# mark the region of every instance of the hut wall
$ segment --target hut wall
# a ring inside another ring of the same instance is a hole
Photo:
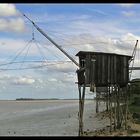
[[[84,76],[80,76],[82,80],[82,84],[84,79],[86,81],[84,82],[88,85],[95,84],[95,85],[100,87],[101,86],[107,86],[110,84],[119,84],[120,86],[124,86],[128,83],[129,77],[129,66],[128,62],[130,58],[130,56],[121,55],[111,54],[102,53],[98,53],[94,52],[96,53],[86,53],[84,57],[79,56],[80,68],[86,67],[85,68],[85,72],[82,72],[82,74],[80,74]]]

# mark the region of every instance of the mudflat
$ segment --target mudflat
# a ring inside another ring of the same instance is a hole
[[[20,100],[21,101],[7,100],[1,100],[0,103],[0,136],[78,136],[79,120],[78,121],[79,101],[77,100],[28,100],[24,101]],[[84,130],[87,131],[98,129],[104,127],[109,124],[109,120],[98,119],[96,116],[95,107],[95,101],[93,100],[85,100],[84,119]],[[105,108],[105,104],[102,102],[100,105],[99,111],[103,111]]]

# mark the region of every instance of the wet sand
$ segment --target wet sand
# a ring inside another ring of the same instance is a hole
[[[78,113],[79,105],[78,100],[35,100],[31,101],[27,100],[29,101],[0,101],[0,136],[78,136],[78,128],[79,124],[78,117]],[[104,127],[109,124],[109,120],[104,119],[100,119],[96,117],[95,108],[95,101],[93,100],[86,100],[85,102],[84,117],[84,130],[87,131],[98,129]],[[99,110],[101,111],[105,109],[105,104],[101,103]]]

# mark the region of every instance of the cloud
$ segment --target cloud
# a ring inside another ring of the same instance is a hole
[[[13,80],[12,83],[12,84],[21,85],[29,85],[34,83],[36,81],[32,78],[22,77],[18,77],[18,78]]]
[[[22,32],[25,30],[25,25],[23,19],[19,18],[5,19],[0,18],[0,31],[4,31],[9,32],[9,31]]]
[[[74,73],[61,73],[61,74],[57,76],[53,76],[56,78],[48,78],[47,80],[48,82],[52,82],[58,84],[56,83],[62,84],[66,84],[67,86],[68,83],[72,83],[71,84],[76,82],[77,81],[76,77],[77,79],[76,74],[77,73],[72,72]]]
[[[0,47],[0,54],[2,59],[2,55],[6,60],[6,57],[12,56],[10,58],[11,60],[13,56],[14,58],[17,52],[18,51],[22,49],[26,46],[27,42],[24,40],[20,39],[6,38],[0,38],[0,42],[4,42],[5,44],[4,45]]]
[[[21,75],[17,76],[19,75],[15,75],[12,73],[13,74],[10,73],[6,73],[8,74],[4,74],[0,76],[0,83],[5,85],[5,84],[9,86],[12,85],[33,85],[34,86],[39,85],[44,83],[44,81],[43,80],[39,78],[35,78],[35,76],[33,75],[31,76],[26,74],[22,76]]]
[[[2,74],[4,75],[0,75],[0,80],[7,80],[11,79],[11,76],[8,74]]]
[[[97,13],[105,16],[109,16],[110,14],[107,13],[102,10],[96,9],[86,9],[92,12],[96,12]]]
[[[97,36],[118,36],[116,35],[120,36],[120,35],[128,32],[128,29],[125,29],[122,25],[123,19],[121,20],[110,20],[112,21],[106,20],[106,21],[101,19],[97,21],[98,20],[92,19],[90,20],[82,20],[84,21],[80,20],[71,22],[71,24],[68,24],[67,27],[69,34],[75,34],[88,33],[93,34]],[[110,28],[107,28],[108,27]]]
[[[16,8],[14,4],[0,4],[0,16],[15,16],[19,15],[19,12]]]
[[[138,39],[140,39],[140,37],[135,35],[131,33],[126,33],[128,34],[125,34],[116,39],[116,38],[107,37],[103,36],[97,36],[99,37],[94,36],[91,34],[83,34],[71,36],[69,39],[69,46],[74,48],[77,49],[77,53],[79,51],[93,51],[102,52],[113,53],[126,54],[130,55],[132,53],[130,53],[133,49],[135,42]]]
[[[139,40],[140,38],[140,36],[135,35],[129,32],[128,33],[122,36],[122,40]]]
[[[28,54],[26,56],[26,60],[29,60],[29,57],[34,56],[38,57],[36,56],[38,56],[40,60],[42,60],[41,55],[37,46],[34,42],[29,42],[29,40],[18,39],[10,38],[0,38],[0,44],[3,43],[4,43],[3,47],[1,44],[0,51],[1,59],[3,55],[4,58],[5,57],[6,60],[6,57],[9,57],[11,61],[19,52],[21,52],[18,56],[16,60],[20,59],[19,58],[23,59],[23,58],[27,52],[28,50]],[[47,51],[42,49],[43,53],[47,53]],[[40,47],[41,49],[41,45],[40,43]]]
[[[77,81],[77,77],[76,73],[72,72],[74,73],[68,74],[69,73],[64,73],[63,77],[61,77],[61,82],[65,84],[67,83],[71,83],[71,84],[76,82]]]
[[[49,66],[47,70],[47,71],[52,72],[57,72],[68,73],[75,72],[77,67],[76,66],[76,65],[71,62],[64,62],[59,64],[59,60],[58,63],[54,63],[56,64],[51,66],[50,64],[50,66],[48,65]]]
[[[122,4],[124,3],[120,4],[117,4],[120,6],[125,8],[129,8],[135,4],[126,3]]]
[[[0,4],[0,31],[8,32],[12,31],[17,32],[21,32],[25,31],[25,26],[24,21],[21,17],[17,17],[20,16],[20,13],[16,8],[14,4]]]
[[[136,15],[135,11],[123,11],[121,12],[123,16],[130,17],[136,16]]]
[[[56,82],[59,81],[55,78],[49,78],[48,81],[51,82]]]

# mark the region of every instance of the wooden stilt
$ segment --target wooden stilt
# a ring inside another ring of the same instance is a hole
[[[96,112],[97,114],[99,111],[99,93],[97,92],[96,91],[96,86],[94,92],[96,92]]]
[[[83,86],[83,90],[81,95],[81,86],[77,88],[79,88],[79,136],[82,136],[83,134],[83,117],[84,107],[85,93],[85,83]]]
[[[114,86],[114,130],[116,130],[116,93],[117,91],[116,86]]]
[[[117,127],[119,130],[121,126],[120,121],[120,87],[118,85],[117,96]]]
[[[78,135],[81,136],[81,130],[82,132],[81,128],[82,129],[81,123],[82,125],[81,120],[81,103],[82,105],[81,100],[81,87],[82,86],[78,85],[79,95],[79,110],[78,114],[79,124],[79,131]]]
[[[127,128],[127,123],[128,111],[128,93],[127,95],[128,87],[125,91],[125,131]]]
[[[108,98],[108,91],[106,94],[106,111],[109,111]]]
[[[110,116],[110,132],[112,132],[112,105],[111,92],[111,86],[109,86],[109,104]]]

